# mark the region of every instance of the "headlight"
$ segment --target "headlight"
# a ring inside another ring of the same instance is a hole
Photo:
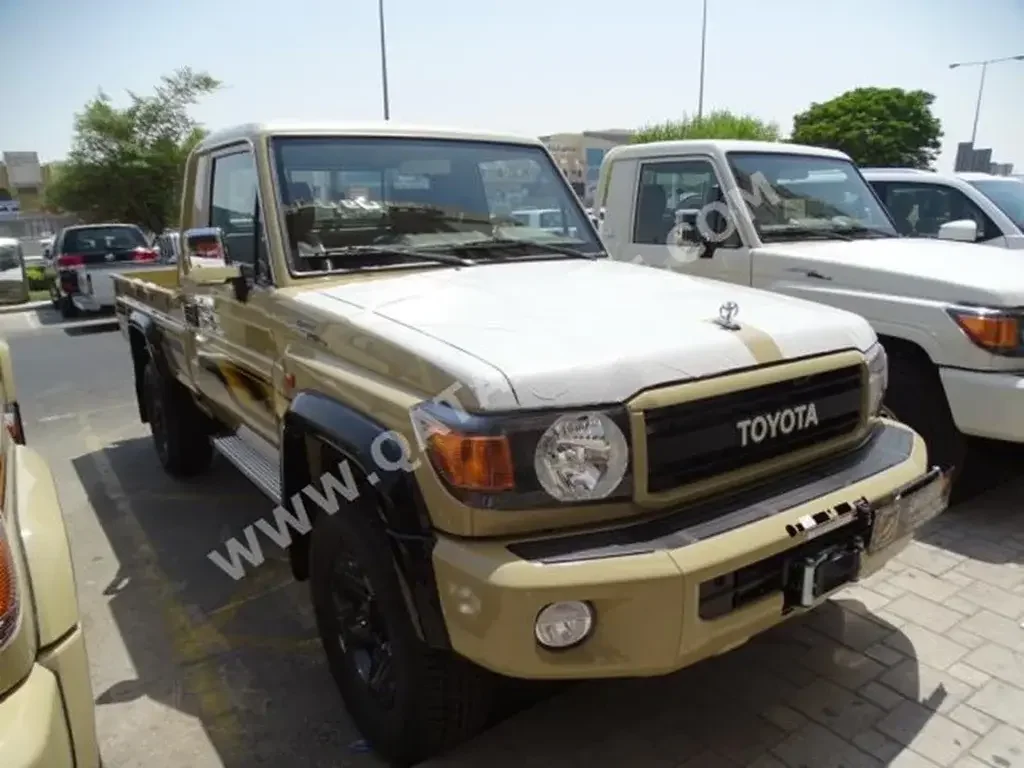
[[[994,354],[1009,356],[1024,356],[1024,316],[1018,311],[1010,311],[982,308],[960,308],[949,310],[949,315],[974,344]]]
[[[605,498],[619,486],[625,474],[628,463],[628,444],[622,431],[608,416],[600,412],[584,413],[560,416],[545,431],[538,442],[534,456],[534,468],[541,486],[556,500],[566,502],[594,500]]]
[[[877,416],[881,409],[888,382],[888,365],[887,356],[881,343],[877,342],[866,352],[866,359],[868,370],[868,413],[870,417]]]
[[[448,492],[470,506],[494,509],[529,509],[561,504],[624,500],[633,496],[632,478],[628,470],[630,461],[629,420],[624,408],[592,409],[566,412],[476,413],[457,412],[447,404],[429,401],[413,407],[411,417],[419,445]]]

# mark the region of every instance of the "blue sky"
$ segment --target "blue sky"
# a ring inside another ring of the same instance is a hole
[[[70,144],[73,114],[101,87],[120,100],[126,89],[147,92],[162,74],[186,64],[224,80],[224,89],[198,106],[194,114],[210,128],[263,119],[377,119],[382,115],[376,0],[178,0],[170,3],[151,0],[0,0],[0,26],[5,64],[0,82],[0,150],[35,150],[44,161],[62,158]],[[638,125],[695,111],[698,95],[701,0],[515,0],[386,0],[391,111],[394,120],[494,129],[531,134]],[[927,89],[937,96],[935,108],[946,133],[940,168],[951,169],[956,142],[970,138],[980,69],[949,70],[950,62],[1024,54],[1024,0],[863,0],[853,3],[792,0],[710,0],[705,107],[734,109],[777,121],[788,132],[794,113],[850,88],[869,85]],[[977,145],[994,147],[994,160],[1011,161],[1024,173],[1024,62],[1010,62],[989,68]]]

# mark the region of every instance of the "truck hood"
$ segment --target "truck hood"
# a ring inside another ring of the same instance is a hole
[[[867,322],[853,313],[758,290],[603,259],[591,261],[522,262],[426,271],[299,292],[295,300],[406,348],[488,396],[477,400],[487,409],[568,406],[620,402],[649,387],[795,358],[853,348],[866,351],[877,338]],[[728,331],[714,323],[724,302],[738,304],[736,320],[745,330]]]
[[[996,307],[1024,306],[1024,254],[1004,248],[923,238],[894,238],[844,242],[837,240],[772,244],[755,249],[753,256],[756,270],[758,257],[770,256],[773,263],[772,275],[794,268],[812,268],[844,288],[857,289],[953,303],[973,303]]]

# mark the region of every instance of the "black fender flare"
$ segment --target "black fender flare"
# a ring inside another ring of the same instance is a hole
[[[163,377],[171,377],[170,369],[163,346],[162,331],[156,322],[149,316],[138,310],[133,310],[129,315],[127,322],[135,379],[135,388],[140,418],[143,423],[148,421],[143,390],[144,374],[147,361],[152,360]]]
[[[450,644],[442,613],[432,559],[435,537],[423,500],[412,474],[399,468],[390,471],[377,467],[373,457],[375,442],[388,429],[373,419],[328,396],[310,391],[300,391],[293,399],[283,419],[281,446],[281,504],[296,514],[290,499],[315,479],[310,476],[305,439],[314,437],[337,451],[350,466],[363,493],[370,493],[374,505],[360,505],[360,512],[376,514],[387,534],[395,568],[413,625],[423,640],[433,648],[449,648]],[[293,575],[300,581],[308,578],[309,532],[294,538],[288,552]],[[315,505],[304,504],[314,522]],[[372,473],[378,479],[371,485],[367,480]]]

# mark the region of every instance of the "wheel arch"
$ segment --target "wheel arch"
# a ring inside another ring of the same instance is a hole
[[[160,369],[162,374],[167,374],[166,360],[162,352],[159,337],[160,329],[152,319],[143,313],[135,310],[128,317],[128,336],[132,358],[136,396],[140,419],[144,423],[148,423],[144,393],[144,374],[149,361],[153,360]]]
[[[882,344],[888,355],[900,354],[911,358],[923,363],[927,363],[934,366],[935,364],[927,350],[915,341],[903,337],[882,333],[878,333],[878,340]]]
[[[346,509],[376,515],[386,533],[393,563],[413,625],[420,636],[429,645],[436,648],[450,648],[446,626],[443,619],[432,560],[435,536],[413,475],[400,469],[391,470],[374,469],[373,453],[376,439],[388,429],[372,418],[336,400],[316,392],[302,391],[295,396],[283,419],[281,446],[281,504],[296,513],[292,498],[319,479],[312,477],[313,458],[309,452],[312,446],[319,445],[337,454],[340,462],[347,462],[358,487],[359,498]],[[309,557],[310,539],[320,515],[326,514],[314,504],[303,503],[311,523],[309,532],[294,537],[289,548],[289,560],[294,577],[299,581],[309,579]],[[373,474],[376,482],[368,480]]]

